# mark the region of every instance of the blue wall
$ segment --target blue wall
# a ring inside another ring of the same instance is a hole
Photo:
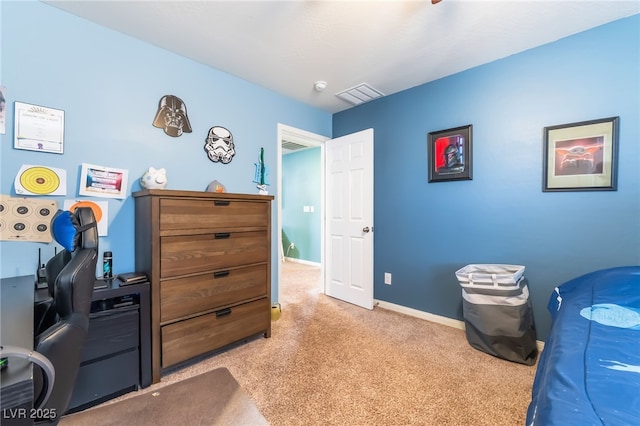
[[[281,123],[320,134],[331,134],[331,114],[297,102],[256,85],[99,26],[39,2],[2,2],[2,72],[0,84],[7,86],[7,132],[2,137],[0,156],[2,165],[0,193],[15,196],[13,181],[21,164],[41,165],[67,169],[67,197],[52,197],[62,206],[63,200],[78,198],[78,176],[82,162],[129,170],[129,188],[126,200],[109,200],[109,236],[100,239],[100,251],[113,250],[115,273],[134,270],[134,203],[129,193],[140,189],[138,179],[149,166],[166,167],[170,189],[203,190],[214,178],[225,184],[228,192],[258,193],[252,178],[260,147],[265,147],[265,163],[272,171],[276,171],[277,124]],[[65,155],[50,154],[13,149],[13,101],[19,101],[65,110]],[[37,249],[42,247],[44,259],[53,255],[54,244],[1,242],[1,277],[34,273],[37,265]],[[193,132],[174,139],[152,125],[159,99],[166,94],[177,95],[186,103]],[[203,148],[208,129],[216,125],[227,127],[233,134],[237,152],[232,162],[226,165],[210,162]],[[274,299],[277,300],[277,256],[273,256]],[[277,253],[277,231],[273,229],[273,253]],[[269,178],[276,183],[275,173]]]
[[[540,337],[545,339],[549,320],[545,307],[552,288],[573,277],[599,268],[640,263],[640,142],[640,73],[639,42],[640,17],[636,15],[541,47],[333,115],[334,137],[371,127],[375,128],[375,298],[461,320],[460,290],[453,272],[468,263],[513,263],[526,265]],[[267,166],[276,171],[277,122],[323,135],[332,135],[332,116],[247,82],[76,17],[39,2],[1,2],[1,84],[7,87],[7,132],[0,141],[0,193],[15,196],[13,180],[21,164],[34,164],[67,169],[67,197],[54,197],[61,205],[64,199],[77,198],[79,167],[83,162],[130,170],[129,193],[140,188],[137,179],[149,166],[168,168],[169,189],[203,190],[214,178],[225,184],[229,192],[257,193],[252,176],[260,147],[264,147]],[[542,130],[545,126],[607,117],[620,115],[620,141],[618,191],[542,193]],[[474,180],[427,184],[426,133],[473,123]],[[13,149],[13,100],[62,109],[66,115],[65,148],[64,156]],[[109,236],[100,239],[101,251],[113,250],[115,273],[134,269],[134,203],[129,195],[125,200],[109,200]],[[0,277],[34,273],[40,247],[45,258],[53,254],[53,244],[0,242]],[[161,95],[175,94],[186,102],[193,132],[173,139],[151,125]],[[217,124],[232,130],[238,153],[228,166],[207,160],[203,148],[207,130]],[[278,259],[274,255],[272,277],[276,294]],[[383,272],[393,272],[393,286],[383,285]],[[272,253],[277,253],[277,236],[274,228]]]
[[[333,121],[333,137],[372,127],[375,135],[375,217],[374,298],[448,317],[462,319],[460,288],[453,272],[470,263],[508,263],[525,265],[540,339],[546,339],[550,319],[545,307],[553,288],[571,278],[601,268],[640,263],[640,125],[640,71],[639,44],[640,14],[531,50],[335,114]],[[545,126],[602,118],[620,116],[618,190],[614,192],[574,192],[542,193],[542,139]],[[469,124],[473,124],[473,181],[427,183],[427,133]],[[393,273],[393,286],[383,284],[384,271]]]
[[[283,246],[285,256],[317,263],[321,263],[321,202],[322,196],[321,189],[321,149],[318,147],[295,152],[283,156],[282,163],[282,212]],[[304,206],[313,206],[314,211],[304,212]],[[292,241],[295,246],[293,250],[287,250]]]

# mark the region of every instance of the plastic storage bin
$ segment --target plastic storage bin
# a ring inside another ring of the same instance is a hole
[[[518,265],[490,264],[470,264],[456,271],[456,276],[462,288],[463,310],[466,337],[471,346],[486,353],[511,361],[528,365],[534,365],[537,355],[536,334],[531,304],[529,298],[528,284],[524,275],[525,267]]]

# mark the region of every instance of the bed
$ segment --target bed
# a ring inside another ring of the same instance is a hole
[[[527,425],[549,426],[554,425],[640,425],[640,266],[629,266],[596,271],[571,280],[556,288],[550,298],[548,308],[552,317],[551,330],[538,364],[532,390],[532,397],[527,413]]]

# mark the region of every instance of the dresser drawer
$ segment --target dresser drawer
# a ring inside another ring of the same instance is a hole
[[[256,334],[268,331],[270,324],[270,303],[268,297],[256,301],[243,304],[217,312],[178,322],[161,328],[162,348],[162,368],[167,367],[219,348],[223,346]]]
[[[246,229],[265,228],[269,226],[268,222],[270,203],[264,202],[219,199],[185,200],[166,198],[160,200],[160,231],[174,230],[215,229],[237,229],[242,228]]]
[[[234,304],[244,300],[267,296],[267,264],[262,264],[244,268],[221,270],[216,272],[181,278],[161,281],[161,323],[200,312]]]
[[[250,232],[230,232],[198,235],[170,236],[161,238],[160,278],[165,278],[187,274],[211,271],[254,263],[266,262],[269,258],[269,251],[267,231],[254,231]]]

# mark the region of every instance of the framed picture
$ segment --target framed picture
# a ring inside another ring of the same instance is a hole
[[[472,180],[472,125],[468,125],[459,127],[435,132],[428,133],[428,183],[435,182],[461,180]]]
[[[109,198],[115,198],[122,199],[126,198],[128,183],[128,172],[127,170],[83,163],[82,164],[80,180],[79,194],[85,196],[91,196]]]
[[[543,186],[543,191],[586,191],[617,190],[617,161],[619,116],[602,119],[544,127]]]
[[[19,149],[61,154],[64,152],[64,111],[46,107],[24,103],[15,101],[14,104],[15,109],[14,124],[14,148]]]

